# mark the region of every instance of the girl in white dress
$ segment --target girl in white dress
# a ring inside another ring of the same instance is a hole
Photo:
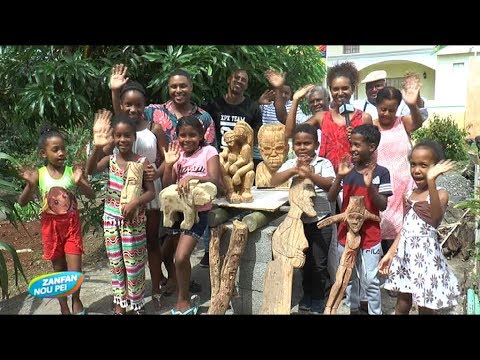
[[[404,207],[404,216],[403,227],[392,246],[379,263],[379,270],[382,275],[389,275],[384,285],[385,289],[399,292],[395,310],[395,314],[409,314],[412,304],[412,299],[417,304],[420,314],[433,314],[435,310],[456,305],[457,298],[460,293],[457,279],[449,267],[441,250],[437,229],[443,218],[448,202],[448,194],[446,190],[436,186],[436,180],[438,176],[452,169],[455,162],[448,160],[444,161],[441,147],[438,143],[431,141],[422,141],[413,148],[409,158],[411,175],[416,184],[416,188],[407,192]]]

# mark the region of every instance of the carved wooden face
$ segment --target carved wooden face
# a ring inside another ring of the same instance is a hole
[[[65,214],[71,210],[74,204],[71,197],[69,191],[59,187],[52,187],[46,195],[46,199],[48,206],[47,212],[59,215]]]
[[[364,215],[359,213],[353,212],[352,212],[347,215],[347,222],[349,226],[350,230],[356,234],[359,233],[360,230],[364,222]]]
[[[236,138],[235,132],[232,130],[228,131],[224,134],[224,140],[228,147],[230,147],[234,146],[235,142],[235,138]]]
[[[259,149],[265,164],[271,171],[276,171],[280,168],[283,163],[285,156],[288,151],[288,145],[285,144],[284,135],[284,126],[277,126],[267,125],[262,130],[264,131],[259,131]]]

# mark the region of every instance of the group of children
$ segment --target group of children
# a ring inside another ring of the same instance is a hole
[[[158,301],[161,276],[161,259],[152,255],[158,247],[158,228],[160,216],[158,200],[159,188],[177,183],[179,192],[188,191],[190,179],[214,183],[218,188],[222,184],[218,151],[204,141],[205,129],[195,116],[180,117],[175,130],[177,140],[168,144],[160,131],[156,133],[144,118],[145,94],[139,86],[120,92],[120,112],[113,116],[105,109],[96,113],[96,121],[104,123],[103,140],[95,143],[87,163],[86,172],[90,174],[108,169],[108,180],[103,221],[105,244],[111,267],[115,314],[125,314],[129,307],[139,314],[144,313],[145,277],[145,263],[148,255],[150,266],[158,267],[158,272],[152,274],[153,299]],[[425,141],[415,145],[409,157],[411,175],[417,187],[405,195],[405,215],[403,229],[388,252],[383,257],[379,222],[365,221],[360,233],[362,239],[357,268],[362,271],[353,271],[349,289],[350,308],[353,314],[360,307],[359,288],[363,287],[367,296],[370,314],[381,314],[380,274],[388,276],[384,287],[398,292],[396,314],[408,314],[414,299],[421,314],[455,304],[459,293],[457,280],[449,269],[438,242],[436,229],[442,220],[448,201],[448,193],[435,185],[437,177],[453,168],[453,162],[443,160],[441,148],[435,142]],[[380,132],[375,125],[365,124],[354,127],[349,136],[351,158],[343,157],[335,174],[331,161],[316,154],[319,145],[317,130],[305,122],[294,129],[293,148],[296,158],[287,161],[272,178],[272,185],[280,184],[296,176],[310,178],[316,186],[315,208],[318,215],[314,218],[302,218],[306,237],[309,242],[303,282],[304,295],[303,306],[316,313],[323,312],[331,283],[327,269],[328,254],[333,230],[331,226],[318,230],[315,222],[333,213],[331,204],[343,188],[342,210],[347,209],[350,196],[364,196],[366,209],[376,215],[387,207],[388,198],[392,193],[389,170],[373,162],[373,157],[380,140]],[[42,130],[39,143],[41,156],[46,160],[46,165],[35,172],[25,171],[21,174],[27,183],[19,199],[20,205],[25,205],[39,189],[43,200],[41,223],[45,259],[51,260],[55,271],[81,271],[81,257],[83,250],[78,211],[72,189],[77,185],[86,196],[95,197],[81,168],[73,169],[65,164],[66,154],[64,137],[58,130],[50,127]],[[192,314],[198,310],[198,296],[189,297],[190,257],[207,226],[207,214],[213,205],[209,204],[199,209],[199,221],[189,230],[181,230],[178,223],[165,231],[171,235],[179,235],[170,276],[175,279],[177,287],[177,302],[171,314]],[[130,161],[144,165],[143,194],[128,204],[119,206],[127,165]],[[85,309],[79,297],[79,290],[72,296],[72,310],[68,306],[66,298],[59,298],[62,314],[85,314]],[[338,230],[338,254],[343,253],[347,228],[342,222]],[[160,152],[162,161],[158,169],[155,164]]]

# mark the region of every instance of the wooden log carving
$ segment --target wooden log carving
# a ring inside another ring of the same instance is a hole
[[[209,248],[209,263],[210,269],[211,291],[211,303],[217,295],[220,289],[220,276],[222,263],[220,255],[220,242],[222,236],[226,230],[226,227],[223,223],[217,226],[210,229],[211,233]]]
[[[299,268],[303,266],[305,262],[305,252],[308,247],[308,243],[304,233],[303,223],[300,216],[304,213],[311,217],[316,215],[312,200],[315,195],[314,186],[311,180],[295,177],[289,191],[289,195],[290,209],[284,221],[282,222],[274,233],[272,239],[272,250],[274,260],[268,264],[264,285],[264,295],[261,313],[266,314],[290,314],[291,304],[291,295],[293,268]]]
[[[318,228],[322,228],[338,222],[346,222],[348,226],[348,231],[346,237],[345,247],[337,270],[335,282],[330,291],[330,294],[325,309],[324,314],[336,314],[338,308],[340,304],[351,276],[356,260],[358,250],[360,246],[361,240],[359,233],[361,228],[366,220],[380,221],[379,217],[369,212],[365,207],[365,200],[363,196],[351,196],[347,207],[343,213],[331,216],[317,223]]]
[[[248,230],[247,225],[240,221],[234,219],[233,224],[233,230],[230,239],[229,247],[223,263],[222,269],[220,274],[219,289],[217,293],[211,299],[211,303],[207,314],[216,314],[223,315],[226,311],[233,293],[235,280],[241,256],[245,248],[248,236]]]

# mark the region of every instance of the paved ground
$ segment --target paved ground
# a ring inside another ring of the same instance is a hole
[[[112,300],[110,284],[110,278],[107,260],[85,268],[85,281],[82,287],[81,299],[91,315],[108,315],[112,313],[111,308]],[[59,308],[57,299],[37,299],[25,293],[14,297],[6,301],[0,302],[0,314],[59,314]],[[201,299],[200,314],[205,314],[208,310],[210,294],[210,282],[208,269],[200,267],[199,263],[203,255],[203,248],[200,244],[192,255],[192,279],[202,285],[202,290],[199,294]],[[147,280],[146,314],[169,314],[175,303],[175,295],[164,298],[161,311],[156,313],[151,302],[151,291],[150,282]],[[465,271],[471,274],[473,267],[473,260],[462,262],[458,256],[449,262],[461,283],[463,281]],[[382,305],[384,314],[393,314],[396,300],[383,292]],[[298,270],[295,274],[297,285],[294,289],[292,314],[310,314],[298,310],[298,302],[301,296],[298,290]],[[464,306],[465,296],[462,296],[457,306],[442,312],[444,314],[464,314]],[[338,314],[349,314],[349,310],[343,303],[338,310]],[[228,310],[226,315],[233,314],[233,310]],[[418,313],[415,308],[411,313]],[[149,279],[149,271],[147,270],[147,279]]]

